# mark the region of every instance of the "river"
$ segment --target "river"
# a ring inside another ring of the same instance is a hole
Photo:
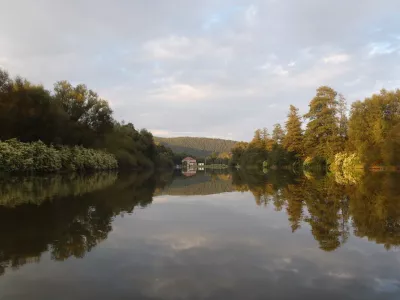
[[[400,175],[388,173],[367,174],[356,183],[343,183],[332,175],[322,176],[272,172],[265,174],[203,172],[181,174],[169,172],[156,174],[145,173],[135,174],[100,173],[86,176],[8,177],[0,180],[0,299],[272,299],[400,299]]]

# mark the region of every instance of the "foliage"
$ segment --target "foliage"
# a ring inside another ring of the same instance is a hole
[[[232,151],[231,165],[239,165],[244,168],[253,167],[257,164],[261,168],[263,158],[269,168],[284,167],[288,166],[295,167],[302,165],[306,170],[319,171],[327,170],[327,166],[332,164],[331,168],[340,181],[355,182],[360,175],[359,166],[380,166],[385,165],[394,168],[400,164],[400,90],[390,92],[383,90],[378,94],[361,101],[353,103],[349,118],[345,97],[329,87],[323,86],[317,89],[316,95],[309,104],[309,112],[304,116],[308,120],[304,136],[302,128],[302,122],[297,108],[291,105],[285,125],[286,133],[279,124],[275,124],[271,139],[268,133],[268,129],[257,129],[252,140],[249,144],[239,143]],[[349,157],[341,152],[352,153]]]
[[[82,146],[86,148],[105,149],[116,157],[120,168],[133,169],[140,169],[172,166],[171,153],[166,153],[165,148],[157,148],[151,133],[146,130],[137,131],[132,124],[119,123],[113,119],[112,112],[107,101],[100,98],[97,94],[82,84],[74,86],[66,81],[60,81],[55,84],[53,92],[46,90],[40,85],[35,85],[22,78],[11,79],[7,72],[0,70],[0,140],[7,140],[15,138],[23,142],[32,142],[41,141],[47,145],[52,145],[56,148],[62,146]],[[73,169],[96,169],[96,164],[101,162],[105,158],[95,155],[92,159],[86,158],[87,166],[83,166],[79,158],[69,167]],[[24,166],[20,166],[22,170],[29,169],[30,161],[24,161]],[[76,148],[80,155],[86,156],[92,154]],[[53,165],[48,168],[59,168]],[[68,153],[63,153],[68,157]]]
[[[283,141],[285,138],[285,133],[281,125],[282,124],[275,124],[274,127],[272,135],[272,140],[273,140],[275,144],[277,144],[281,145]]]
[[[6,172],[53,172],[69,170],[77,171],[109,170],[118,168],[118,163],[113,155],[99,150],[87,149],[79,146],[71,147],[61,147],[55,148],[52,146],[47,146],[41,141],[29,143],[22,143],[15,139],[0,142],[0,170]]]
[[[301,127],[302,123],[301,118],[298,113],[298,108],[290,104],[290,110],[288,114],[286,124],[285,122],[286,134],[283,140],[283,146],[285,150],[291,153],[296,157],[302,157],[304,152],[303,145],[303,132]]]
[[[351,115],[349,122],[349,144],[350,149],[355,150],[363,162],[369,165],[394,165],[399,164],[400,160],[400,90],[389,92],[383,89],[379,94],[375,94],[361,102],[360,100],[352,104]]]
[[[330,88],[325,86],[324,86],[317,89],[317,94],[311,101],[309,105],[309,111],[305,116],[309,121],[305,132],[304,143],[305,152],[312,157],[319,157],[325,159],[328,163],[332,160],[335,154],[342,150],[343,143],[339,134],[339,121],[337,116],[338,110],[337,92]]]

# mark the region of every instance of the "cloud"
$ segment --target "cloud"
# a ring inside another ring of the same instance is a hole
[[[289,71],[284,69],[281,65],[276,66],[273,70],[272,73],[280,76],[285,76],[289,74]]]
[[[380,42],[378,43],[372,43],[368,45],[369,50],[368,55],[371,57],[382,55],[392,54],[393,53],[399,50],[400,48],[398,45],[393,45],[392,43],[388,42]]]
[[[173,83],[162,87],[150,92],[150,97],[162,100],[183,101],[188,101],[201,99],[207,96],[206,88],[199,87],[195,87],[191,85],[182,83]]]
[[[330,55],[323,58],[323,61],[328,64],[330,63],[333,64],[337,64],[346,62],[350,60],[350,56],[346,54],[333,54],[335,55]]]
[[[254,5],[250,5],[246,10],[245,14],[245,18],[248,25],[252,25],[251,26],[255,24],[255,21],[257,16],[258,10],[256,6]]]
[[[8,29],[0,31],[0,65],[13,75],[20,75],[51,89],[55,81],[66,79],[74,83],[84,83],[110,101],[117,119],[134,123],[136,127],[163,130],[171,134],[183,131],[226,136],[226,132],[232,132],[234,139],[250,140],[255,128],[268,127],[285,119],[290,103],[298,106],[302,111],[307,109],[309,102],[319,84],[330,85],[353,100],[352,95],[363,98],[373,89],[377,81],[391,87],[395,85],[400,69],[400,41],[394,29],[400,27],[400,20],[391,12],[399,10],[398,0],[384,0],[380,3],[373,0],[366,0],[361,7],[357,1],[312,0],[296,1],[283,1],[241,0],[234,4],[230,1],[199,0],[187,1],[179,0],[173,5],[168,1],[158,1],[156,10],[151,1],[137,1],[117,0],[112,3],[104,0],[81,2],[77,1],[45,0],[39,1],[17,0],[7,2],[6,9],[0,10],[0,27]],[[279,103],[278,108],[269,109],[275,103]],[[187,114],[194,110],[198,114]],[[151,112],[147,118],[142,115]]]
[[[170,37],[156,39],[145,42],[143,46],[144,53],[151,55],[152,58],[157,59],[176,59],[185,58],[189,55],[193,55],[193,50],[199,50],[194,45],[192,41],[186,37],[182,36],[168,36]]]

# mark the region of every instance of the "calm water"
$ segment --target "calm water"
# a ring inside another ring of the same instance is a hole
[[[400,174],[369,174],[355,185],[343,185],[334,177],[295,176],[289,173],[272,173],[265,175],[240,173],[228,174],[210,174],[198,173],[190,177],[177,174],[133,174],[129,175],[97,174],[90,176],[18,178],[8,178],[0,180],[0,299],[244,299],[400,299]]]

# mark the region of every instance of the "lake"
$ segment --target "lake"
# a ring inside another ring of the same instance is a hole
[[[368,174],[355,183],[343,183],[332,175],[292,174],[288,172],[272,172],[265,174],[207,172],[126,174],[100,173],[86,176],[10,177],[0,180],[0,299],[245,299],[400,299],[400,175],[396,173],[380,173]]]

